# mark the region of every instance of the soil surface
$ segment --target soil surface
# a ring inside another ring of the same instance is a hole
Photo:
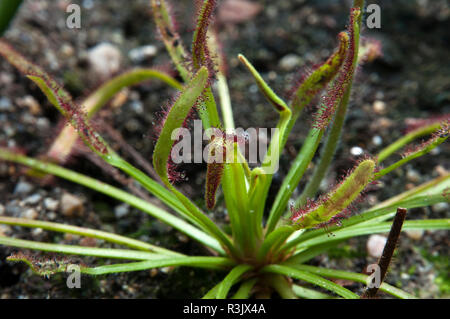
[[[404,133],[411,118],[426,118],[450,113],[450,9],[446,0],[381,0],[381,29],[363,29],[363,36],[377,38],[383,45],[383,56],[359,70],[341,143],[329,175],[322,188],[322,192],[353,165],[359,155],[373,155]],[[136,66],[159,66],[169,70],[171,64],[152,22],[148,0],[124,1],[58,1],[28,0],[23,5],[5,37],[19,51],[49,72],[77,98],[81,99],[101,84],[104,78]],[[238,62],[237,53],[243,53],[276,91],[285,96],[297,78],[315,64],[325,60],[335,49],[337,34],[345,28],[351,1],[341,0],[253,0],[246,10],[236,12],[219,7],[221,19],[218,28],[224,51],[228,58],[228,75],[236,127],[276,127],[277,115],[259,92],[251,77]],[[191,255],[209,254],[203,247],[153,218],[108,197],[61,179],[54,179],[47,183],[25,176],[23,168],[0,161],[0,215],[51,221],[109,231],[146,241]],[[82,276],[82,289],[67,289],[66,274],[43,278],[33,274],[25,265],[5,262],[6,257],[18,250],[1,246],[0,251],[0,298],[182,298],[201,297],[223,277],[224,273],[182,267],[95,277]],[[31,156],[43,155],[62,126],[59,115],[36,87],[0,58],[0,145],[16,148]],[[450,294],[448,231],[426,231],[403,234],[386,281],[422,298],[449,298]],[[95,120],[106,122],[147,160],[151,160],[158,111],[175,92],[156,80],[131,88],[115,101],[118,107],[106,107]],[[449,167],[449,149],[448,144],[388,175],[374,190],[369,192],[361,210],[438,176]],[[367,236],[346,241],[327,253],[314,258],[310,264],[358,272],[377,260],[367,254]],[[0,225],[0,235],[39,241],[90,246],[114,247],[105,242],[45,231]],[[312,109],[303,115],[290,136],[270,193],[274,197],[309,128]],[[205,165],[182,166],[188,179],[177,186],[203,208]],[[88,159],[80,146],[65,165],[72,169],[118,186],[118,182]],[[194,28],[194,0],[177,0],[174,8],[183,40],[189,44]],[[109,43],[115,54],[119,54],[119,67],[111,66],[110,75],[97,71],[90,61],[92,49],[102,43]],[[407,219],[450,217],[448,203],[411,210]],[[66,8],[71,2],[81,5],[81,29],[66,28]],[[226,220],[222,195],[212,216],[220,225]],[[110,262],[87,257],[82,261],[91,266]],[[362,285],[340,281],[342,285],[361,293]],[[64,209],[68,198],[75,200],[76,210]],[[124,157],[133,161],[128,153],[123,152]],[[105,125],[98,124],[102,131],[106,131]],[[110,139],[115,147],[121,144]],[[304,187],[302,182],[295,194]]]

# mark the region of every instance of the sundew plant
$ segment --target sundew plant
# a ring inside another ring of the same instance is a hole
[[[364,0],[355,0],[349,11],[347,29],[337,35],[338,44],[333,54],[325,61],[300,77],[294,86],[290,100],[286,101],[274,92],[243,54],[237,58],[250,73],[270,106],[266,111],[279,113],[279,119],[264,156],[258,165],[249,165],[242,149],[249,142],[248,137],[235,131],[233,116],[224,67],[225,63],[216,34],[211,27],[218,0],[200,1],[190,50],[182,43],[167,0],[150,0],[152,14],[162,40],[178,73],[177,79],[158,69],[139,68],[124,73],[106,82],[78,105],[64,88],[42,69],[17,52],[4,40],[0,38],[0,54],[15,67],[37,85],[69,123],[55,140],[44,160],[28,157],[13,149],[0,148],[0,160],[17,163],[29,167],[28,173],[37,176],[53,175],[87,187],[130,205],[170,226],[206,247],[210,254],[206,256],[190,256],[142,241],[103,231],[50,222],[0,216],[0,223],[96,238],[116,244],[123,248],[100,248],[39,242],[0,236],[0,245],[40,251],[113,259],[113,263],[95,267],[83,264],[75,264],[85,275],[100,275],[179,266],[207,268],[223,273],[223,280],[212,284],[205,298],[239,298],[279,296],[283,298],[372,298],[379,290],[399,298],[415,298],[409,293],[383,282],[401,230],[449,230],[450,219],[407,220],[407,209],[427,206],[449,201],[450,174],[446,173],[439,177],[362,211],[355,206],[369,186],[380,180],[397,168],[428,153],[446,140],[449,132],[448,119],[428,121],[372,156],[360,159],[351,170],[324,194],[318,195],[319,187],[331,165],[342,132],[357,69],[380,54],[379,43],[368,40],[360,43],[360,33],[364,7]],[[149,79],[159,79],[180,92],[164,107],[162,120],[154,129],[158,134],[152,157],[154,174],[147,174],[125,160],[113,149],[89,120],[120,90]],[[389,232],[389,237],[378,266],[378,285],[372,286],[360,295],[336,283],[333,279],[344,279],[367,284],[374,278],[365,274],[308,265],[309,260],[351,237]],[[199,116],[209,142],[205,152],[207,161],[204,203],[201,207],[176,188],[177,182],[183,179],[174,156],[181,142],[178,132],[189,129],[189,121]],[[64,163],[78,137],[115,172],[126,174],[165,205],[165,210],[132,193],[63,167]],[[282,155],[290,132],[300,120],[311,127],[270,207],[267,199],[274,173],[274,165]],[[69,272],[73,264],[67,259],[39,258],[21,252],[11,255],[8,260],[25,262],[38,274],[48,276],[58,272]],[[208,215],[216,209],[216,197],[220,187],[229,220],[229,232],[222,229]],[[314,170],[297,199],[293,194],[314,159]],[[312,117],[303,112],[306,107],[314,109]],[[402,159],[395,159],[394,153],[403,149]],[[415,139],[427,137],[426,141],[413,146]]]

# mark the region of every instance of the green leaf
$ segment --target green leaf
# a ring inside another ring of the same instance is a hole
[[[0,216],[0,224],[37,228],[53,231],[78,235],[87,237],[100,239],[117,244],[140,250],[151,251],[162,254],[180,256],[184,256],[182,254],[137,240],[130,238],[103,231],[57,223],[43,221],[39,221],[21,218],[4,217]]]
[[[429,141],[422,144],[415,150],[411,152],[404,155],[402,159],[391,165],[381,170],[374,175],[374,179],[379,179],[393,170],[409,162],[414,159],[422,156],[428,153],[441,144],[446,141],[450,133],[449,130],[449,126],[443,130],[439,135],[439,133],[432,137]]]
[[[128,204],[156,218],[182,232],[190,237],[219,252],[224,253],[222,248],[215,238],[213,238],[179,218],[170,214],[158,207],[126,192],[110,185],[102,182],[95,179],[75,172],[57,165],[30,158],[22,155],[16,154],[4,149],[0,148],[0,159],[19,163],[40,171],[57,176],[92,189]]]
[[[294,224],[300,228],[310,228],[321,224],[328,221],[333,217],[343,211],[356,199],[371,180],[375,166],[375,162],[372,160],[363,160],[344,181],[327,196],[326,200],[316,208],[311,211],[302,212],[297,216],[292,217]]]
[[[238,57],[241,62],[245,65],[250,72],[254,78],[260,90],[266,98],[274,107],[277,112],[290,112],[290,110],[286,103],[273,91],[258,72],[248,60],[241,54],[239,54]]]
[[[144,261],[140,262],[124,263],[115,264],[84,269],[84,273],[92,275],[102,275],[112,273],[128,272],[145,270],[155,268],[178,266],[185,266],[210,269],[223,270],[234,265],[234,262],[227,258],[219,257],[178,257],[176,258],[170,258],[155,260]]]
[[[185,120],[191,110],[206,87],[208,76],[208,71],[203,66],[189,84],[183,89],[181,94],[169,111],[166,118],[162,129],[154,150],[153,161],[154,167],[156,171],[166,185],[170,185],[167,169],[168,160],[171,155],[172,148],[175,141],[171,138],[174,131],[182,127]]]
[[[250,297],[251,291],[255,284],[256,284],[258,280],[257,278],[253,278],[243,282],[240,286],[238,290],[233,296],[231,299],[247,299]]]
[[[409,143],[420,137],[431,134],[442,128],[441,123],[432,123],[432,124],[419,128],[411,132],[400,138],[380,151],[377,157],[379,164],[395,152]]]
[[[186,86],[168,113],[154,150],[153,159],[153,163],[155,170],[161,178],[166,187],[180,200],[190,213],[193,218],[206,229],[231,251],[235,250],[229,238],[202,212],[186,197],[180,192],[173,187],[169,180],[167,166],[173,145],[175,141],[171,139],[173,132],[181,127],[191,109],[192,109],[206,87],[208,78],[208,72],[206,68],[202,66],[190,83]]]
[[[345,31],[338,34],[339,46],[331,56],[300,83],[296,89],[291,105],[292,109],[296,112],[300,112],[305,107],[323,90],[336,75],[343,62],[348,49],[349,36]]]
[[[299,153],[293,163],[278,192],[271,210],[267,224],[267,233],[270,233],[275,227],[286,208],[288,202],[292,194],[303,176],[315,153],[319,145],[324,132],[323,130],[319,130],[312,128]]]
[[[187,67],[185,62],[187,61],[188,55],[183,46],[182,40],[176,30],[174,18],[169,11],[169,7],[165,0],[151,0],[153,18],[158,28],[159,33],[172,60],[184,81],[188,81],[191,76],[191,74]]]
[[[86,256],[91,256],[105,258],[137,260],[164,259],[168,259],[167,255],[153,253],[149,252],[133,250],[102,248],[96,248],[72,245],[53,244],[6,237],[0,237],[0,245],[43,251],[46,251],[65,254],[70,254]],[[178,257],[172,256],[169,258],[180,258]]]
[[[22,2],[22,0],[10,0],[6,1],[0,1],[0,36],[4,35],[3,34],[6,30],[8,26],[13,19]]]
[[[293,290],[296,295],[302,298],[309,299],[333,299],[333,296],[316,291],[312,289],[310,289],[297,285],[292,285]]]
[[[224,279],[219,286],[217,292],[216,298],[219,299],[223,299],[227,298],[228,293],[233,284],[239,280],[243,274],[244,274],[253,268],[253,267],[249,265],[241,264],[232,269],[229,273]]]
[[[369,276],[363,274],[344,271],[305,265],[293,265],[290,263],[285,263],[296,269],[309,272],[318,275],[330,278],[349,280],[366,284]],[[416,297],[384,282],[380,285],[380,290],[402,299],[415,299]]]
[[[333,236],[329,236],[327,233],[304,241],[297,245],[297,250],[302,249],[327,242],[335,241],[343,239],[372,234],[389,232],[392,223],[381,223],[377,224],[373,224],[358,226],[347,227],[333,231]],[[414,229],[427,230],[450,230],[450,219],[433,219],[431,220],[418,220],[406,221],[403,225],[403,230],[410,230]]]
[[[377,223],[388,219],[394,215],[398,207],[403,207],[407,209],[432,205],[440,202],[444,202],[448,200],[445,195],[445,189],[450,186],[450,174],[437,178],[429,182],[423,184],[413,189],[396,196],[383,202],[360,214],[351,217],[347,219],[342,220],[342,226],[333,226],[329,227],[328,231],[333,232],[336,230],[355,225],[364,224]],[[317,229],[308,231],[295,238],[288,239],[287,243],[284,247],[287,251],[304,241],[324,234],[323,229]]]
[[[359,296],[347,289],[330,281],[323,278],[312,273],[297,269],[290,266],[280,265],[269,265],[261,269],[261,272],[275,273],[287,276],[308,282],[333,292],[347,299],[359,299]]]

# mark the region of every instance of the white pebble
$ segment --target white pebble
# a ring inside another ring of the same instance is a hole
[[[21,217],[27,219],[32,219],[32,220],[36,219],[39,215],[37,211],[35,209],[31,208],[29,209],[27,209],[21,213]]]
[[[88,59],[92,68],[97,75],[103,79],[105,79],[117,72],[120,68],[122,58],[121,53],[117,47],[109,43],[101,43],[89,50],[88,55]]]
[[[58,201],[51,198],[45,198],[43,204],[44,202],[44,207],[49,210],[54,211],[58,208],[59,201],[58,203]]]
[[[135,48],[129,51],[128,56],[132,61],[136,63],[140,63],[156,55],[157,54],[157,50],[156,46],[152,45],[148,45],[136,48]]]
[[[410,230],[406,230],[405,232],[408,237],[414,240],[419,240],[423,237],[424,231],[420,229],[412,229]]]
[[[368,240],[366,246],[368,254],[373,257],[380,258],[382,255],[383,250],[386,243],[387,239],[385,236],[377,235],[371,235]]]
[[[61,208],[62,214],[68,217],[73,217],[76,215],[81,215],[83,212],[83,204],[80,198],[77,197],[73,195],[66,193],[64,193],[61,199]]]
[[[359,156],[363,154],[364,152],[364,150],[360,147],[356,146],[351,148],[350,153],[354,156]]]
[[[449,211],[449,204],[444,202],[439,203],[435,204],[432,206],[432,210],[436,213],[440,213],[447,212]]]
[[[381,137],[377,135],[372,138],[372,143],[377,146],[380,146],[381,145],[383,141]]]
[[[124,217],[129,214],[129,205],[124,203],[124,204],[119,205],[114,208],[115,217],[118,219]]]
[[[386,109],[386,105],[385,102],[378,100],[376,100],[373,104],[373,109],[375,113],[380,114],[384,114]]]
[[[279,63],[280,68],[286,71],[291,71],[294,69],[299,66],[302,61],[302,59],[298,56],[294,54],[288,54],[281,59]]]

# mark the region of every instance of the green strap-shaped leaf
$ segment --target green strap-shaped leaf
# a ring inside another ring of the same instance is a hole
[[[315,274],[294,268],[294,267],[282,265],[269,265],[261,269],[261,272],[281,274],[290,277],[308,282],[333,292],[347,299],[359,299],[359,296],[347,289],[331,281],[325,279]]]
[[[291,106],[295,112],[299,112],[311,102],[328,84],[336,75],[343,62],[348,49],[349,37],[345,31],[338,34],[339,45],[335,52],[322,64],[317,68],[299,84],[295,91]]]
[[[99,192],[128,204],[156,218],[182,232],[205,245],[223,254],[225,253],[217,240],[209,235],[181,219],[150,203],[145,201],[122,190],[87,176],[62,167],[51,163],[41,161],[18,154],[13,153],[7,150],[0,148],[0,159],[25,165],[39,171],[57,176],[92,189]],[[170,191],[155,182],[157,188],[165,192],[159,194],[159,198],[168,205],[183,215],[190,214],[186,209]],[[187,211],[180,210],[179,205]],[[152,180],[147,177],[150,182]]]
[[[229,273],[224,279],[219,286],[217,292],[216,298],[219,299],[225,299],[227,296],[230,289],[234,283],[240,279],[242,275],[251,270],[253,267],[249,265],[243,264],[241,264],[232,269]]]
[[[312,266],[306,265],[294,265],[286,263],[286,264],[295,268],[299,270],[306,271],[317,275],[326,277],[330,278],[341,279],[349,280],[366,284],[369,276],[363,274],[331,269]],[[380,287],[380,290],[385,292],[396,297],[404,299],[415,299],[416,297],[402,290],[383,282]],[[296,290],[294,287],[294,291]]]
[[[183,126],[183,123],[191,110],[194,107],[206,86],[208,77],[208,70],[203,66],[197,73],[191,81],[182,91],[182,93],[171,108],[168,113],[154,150],[153,159],[154,168],[165,184],[170,185],[167,168],[168,160],[171,155],[171,151],[175,141],[172,138],[172,133]]]
[[[191,74],[186,65],[187,57],[187,53],[183,46],[180,36],[176,31],[174,17],[170,14],[168,6],[165,0],[151,0],[153,18],[158,28],[159,34],[160,34],[168,52],[177,69],[184,81],[188,81],[191,75]]]
[[[361,162],[347,178],[333,191],[327,197],[321,205],[311,211],[302,212],[293,217],[294,224],[301,228],[310,228],[316,226],[329,220],[337,214],[344,210],[356,199],[371,180],[375,166],[375,162],[372,160],[366,160]]]
[[[8,257],[8,261],[19,261],[24,262],[29,265],[34,272],[40,275],[49,276],[61,272],[72,272],[71,266],[77,266],[80,272],[89,275],[103,275],[113,273],[140,271],[155,268],[174,266],[186,266],[219,270],[224,270],[234,265],[234,262],[227,258],[219,257],[187,257],[169,258],[165,257],[135,262],[121,263],[95,267],[88,267],[81,263],[75,263],[66,258],[38,258],[26,255],[22,253],[18,253]]]
[[[173,145],[175,141],[171,139],[173,132],[182,127],[183,123],[191,110],[197,102],[202,93],[205,89],[208,79],[208,71],[206,67],[202,67],[193,78],[189,84],[187,84],[183,91],[169,111],[166,118],[162,129],[154,150],[153,159],[153,164],[156,171],[165,185],[172,191],[188,210],[193,218],[202,225],[214,236],[231,251],[234,251],[231,241],[217,226],[186,197],[174,188],[169,179],[167,166]]]
[[[39,221],[22,218],[0,217],[0,224],[12,225],[17,226],[37,228],[53,231],[78,235],[87,237],[100,239],[120,245],[125,245],[135,249],[146,251],[153,251],[162,254],[180,256],[184,256],[182,254],[137,240],[111,233],[98,230],[74,226],[58,223]]]
[[[290,114],[289,108],[285,102],[273,91],[254,67],[242,54],[238,55],[239,60],[243,63],[250,72],[254,78],[260,90],[269,102],[273,105],[277,112],[284,112],[289,111]]]

